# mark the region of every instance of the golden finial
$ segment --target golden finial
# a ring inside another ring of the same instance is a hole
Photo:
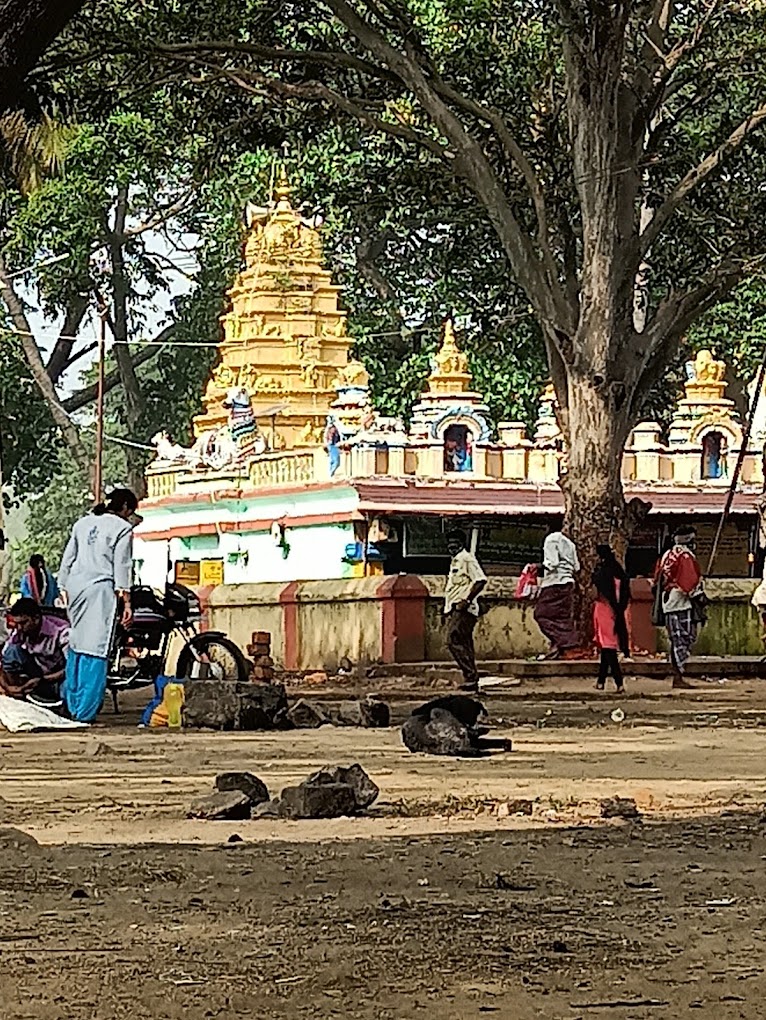
[[[293,189],[289,182],[284,164],[281,164],[277,181],[274,190],[274,198],[278,210],[286,210],[291,209],[290,199]]]

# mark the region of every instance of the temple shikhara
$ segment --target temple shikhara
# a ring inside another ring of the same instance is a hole
[[[548,522],[562,514],[563,502],[557,482],[566,451],[557,423],[554,387],[545,387],[531,436],[523,422],[501,421],[494,428],[451,320],[444,323],[442,341],[407,423],[378,413],[371,398],[368,371],[353,355],[340,293],[324,263],[320,231],[292,207],[290,186],[282,173],[269,206],[250,214],[243,266],[229,290],[217,361],[203,393],[204,411],[194,419],[194,446],[184,449],[163,432],[153,439],[158,453],[147,474],[148,498],[141,506],[145,521],[136,531],[135,553],[142,582],[161,586],[169,570],[191,584],[327,579],[406,571],[436,574],[444,570],[443,522],[460,522],[471,529],[483,562],[492,572],[512,574],[537,557]],[[705,349],[687,367],[686,387],[665,437],[657,422],[641,422],[630,436],[622,465],[627,497],[640,496],[653,507],[627,553],[632,574],[649,573],[669,531],[679,518],[696,520],[701,559],[709,547],[743,441],[743,423],[736,404],[727,394],[727,366]],[[721,576],[748,576],[758,544],[757,500],[763,491],[763,445],[766,434],[766,397],[762,398],[717,561]]]

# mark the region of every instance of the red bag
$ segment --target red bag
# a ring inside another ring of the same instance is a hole
[[[515,598],[518,600],[529,600],[535,597],[538,587],[538,579],[539,573],[537,564],[527,564],[519,577],[515,591]]]

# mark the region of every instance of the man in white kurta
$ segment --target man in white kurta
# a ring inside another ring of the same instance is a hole
[[[67,594],[70,625],[70,648],[62,693],[71,717],[82,722],[91,722],[101,709],[106,689],[108,659],[117,616],[118,593],[129,600],[132,577],[132,527],[123,514],[99,507],[75,523],[63,557],[58,577],[60,586]]]

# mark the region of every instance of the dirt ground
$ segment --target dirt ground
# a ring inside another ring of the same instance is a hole
[[[39,841],[0,838],[0,964],[4,964],[0,1013],[2,1020],[233,1018],[468,1018],[488,1014],[510,1018],[669,1017],[761,1018],[766,987],[763,957],[766,928],[766,825],[761,816],[766,794],[766,686],[755,682],[712,687],[681,697],[647,690],[623,700],[540,686],[486,699],[500,730],[514,740],[513,754],[460,762],[407,754],[395,729],[374,731],[329,728],[285,734],[177,734],[136,730],[131,712],[82,733],[0,737],[0,820]],[[323,822],[262,821],[215,823],[186,820],[186,807],[224,769],[248,768],[276,791],[325,763],[361,763],[382,789],[371,817]],[[600,799],[615,794],[635,798],[644,816],[639,823],[601,822]],[[502,805],[513,797],[533,800],[533,815],[508,817]],[[620,724],[609,717],[616,706],[626,713]]]

